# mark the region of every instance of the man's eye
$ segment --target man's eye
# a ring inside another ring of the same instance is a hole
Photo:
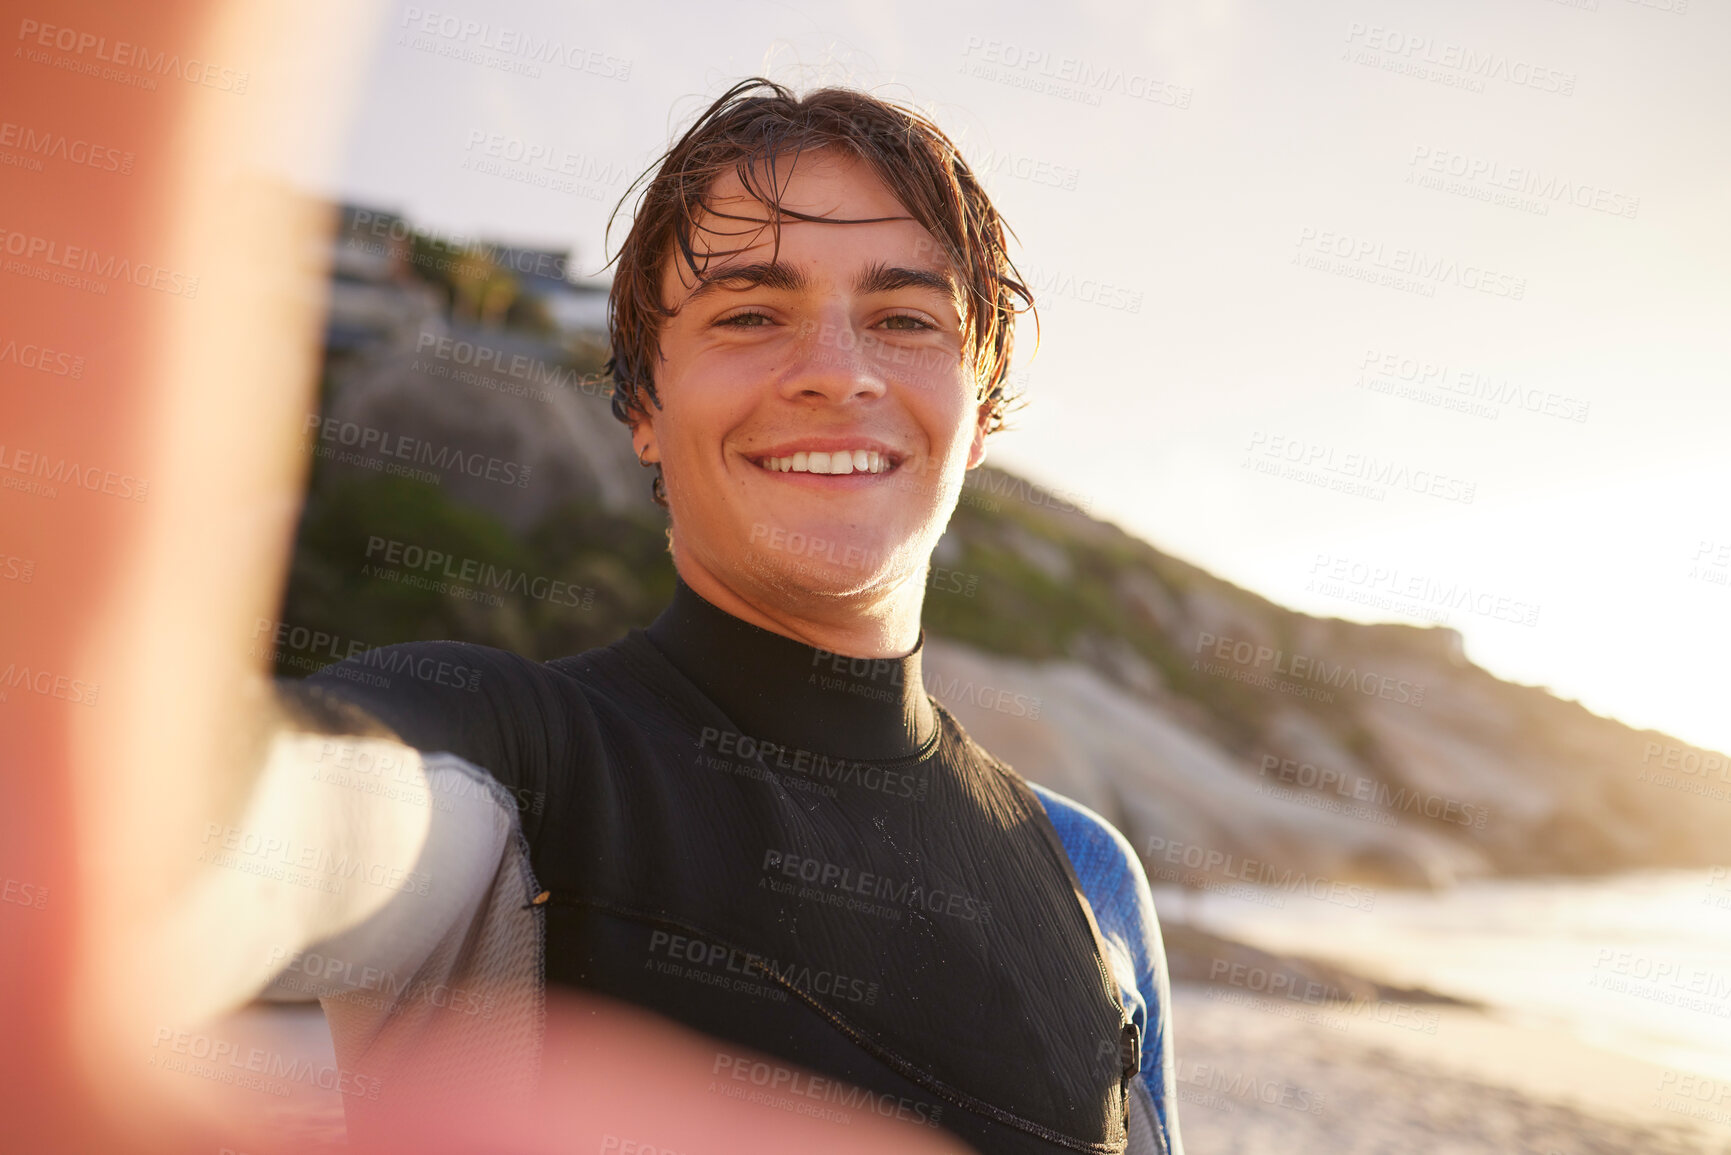
[[[742,327],[760,327],[771,323],[771,318],[766,314],[755,312],[746,312],[727,317],[717,322],[718,325]]]
[[[886,328],[903,331],[930,330],[936,328],[922,318],[909,314],[895,314],[884,319],[882,323]]]

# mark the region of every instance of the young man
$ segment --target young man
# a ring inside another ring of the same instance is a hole
[[[247,874],[251,911],[224,944],[235,977],[213,1002],[265,983],[323,997],[343,1067],[381,1072],[386,1100],[401,1086],[520,1089],[541,1061],[540,979],[634,1003],[737,1048],[825,1079],[816,1097],[942,1127],[985,1152],[1179,1152],[1164,960],[1145,877],[1128,843],[1097,815],[1024,781],[980,748],[922,690],[920,617],[928,560],[1002,412],[1018,285],[997,214],[947,139],[925,119],[858,93],[830,88],[799,98],[762,80],[723,95],[668,153],[646,189],[620,259],[612,297],[614,404],[668,509],[678,592],[657,621],[608,647],[546,664],[462,642],[415,643],[340,664],[283,691],[291,710],[234,841],[237,854],[276,841],[381,867],[379,888],[287,887]],[[220,918],[238,902],[232,869],[198,894],[183,927]]]

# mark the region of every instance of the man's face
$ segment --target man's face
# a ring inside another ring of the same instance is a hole
[[[835,153],[807,153],[791,170],[781,165],[783,208],[834,219],[900,218],[862,225],[782,220],[779,253],[767,225],[769,209],[747,195],[732,173],[718,181],[711,196],[717,211],[750,220],[705,219],[724,235],[697,231],[698,253],[745,248],[712,261],[708,285],[698,290],[681,260],[670,259],[662,273],[663,300],[678,313],[663,324],[656,388],[663,404],[633,431],[636,443],[662,462],[672,515],[673,550],[682,573],[696,565],[736,591],[852,595],[918,581],[954,506],[965,470],[983,458],[984,418],[963,339],[960,284],[937,243],[864,164]]]

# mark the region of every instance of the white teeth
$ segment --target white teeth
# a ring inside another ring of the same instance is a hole
[[[848,475],[856,472],[876,474],[884,473],[893,468],[891,460],[879,451],[862,449],[829,452],[817,451],[801,451],[786,457],[764,457],[760,463],[764,469],[774,472],[805,472],[813,474]]]

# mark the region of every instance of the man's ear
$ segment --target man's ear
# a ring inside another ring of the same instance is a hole
[[[967,469],[974,469],[982,463],[986,456],[985,443],[990,422],[991,406],[989,402],[982,402],[978,410],[976,423],[967,461]]]

